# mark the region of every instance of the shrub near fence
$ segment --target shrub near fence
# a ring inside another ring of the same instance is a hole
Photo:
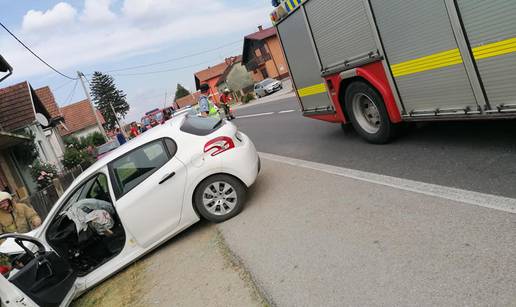
[[[38,192],[34,193],[29,197],[29,201],[32,206],[42,219],[45,219],[48,214],[55,204],[60,197],[60,193],[59,188],[52,184]],[[73,182],[78,175],[82,173],[83,169],[79,166],[59,174],[58,179],[63,191],[67,189]]]

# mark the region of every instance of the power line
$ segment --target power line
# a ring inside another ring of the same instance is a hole
[[[72,90],[68,96],[66,100],[66,104],[64,105],[66,105],[70,104],[72,99],[75,95],[76,90],[79,80],[76,80],[76,81]]]
[[[218,60],[218,56],[216,59],[209,60],[189,65],[185,66],[162,70],[153,71],[141,72],[122,74],[113,74],[113,76],[135,76],[146,75],[162,73],[176,71],[189,68],[195,67],[209,63],[211,63]]]
[[[154,62],[146,64],[139,65],[122,68],[113,70],[105,71],[107,73],[123,71],[152,66],[159,65],[172,62],[197,56],[205,54],[232,46],[242,42],[242,38],[240,40],[227,43],[227,44],[223,45],[210,49],[205,50],[195,53],[166,60],[158,62]]]
[[[153,71],[136,73],[120,74],[115,74],[112,76],[134,76],[145,75],[156,74],[160,73],[176,71],[180,70],[194,67],[208,63],[213,62],[213,60],[208,60],[210,61],[205,61],[198,63],[190,65],[164,70]]]
[[[62,76],[71,80],[77,80],[77,78],[74,78],[67,75],[61,72],[49,64],[39,56],[26,45],[15,35],[2,23],[0,21],[0,26],[2,27],[16,40],[32,54],[44,64],[55,72]]]
[[[68,85],[72,84],[74,82],[70,80],[69,80],[64,83],[58,86],[53,89],[53,92],[56,92],[64,88]]]

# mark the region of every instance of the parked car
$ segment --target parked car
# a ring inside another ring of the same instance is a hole
[[[57,202],[41,226],[28,235],[12,234],[0,235],[0,241],[7,239],[0,247],[0,252],[7,254],[16,261],[18,269],[11,271],[9,280],[0,275],[0,295],[2,306],[30,306],[34,303],[43,306],[66,306],[71,300],[133,262],[202,218],[214,222],[221,222],[236,216],[244,207],[247,188],[253,184],[259,172],[260,161],[252,141],[233,124],[219,119],[181,115],[116,149],[82,173]]]
[[[110,140],[104,144],[97,147],[96,148],[96,159],[99,160],[105,156],[110,152],[121,146],[117,140]]]
[[[254,90],[258,98],[260,98],[266,96],[282,89],[283,87],[281,82],[277,80],[269,78],[266,79],[254,85]]]

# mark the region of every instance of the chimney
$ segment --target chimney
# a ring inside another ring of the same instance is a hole
[[[262,25],[258,25],[258,29],[259,31],[263,31],[263,26]]]

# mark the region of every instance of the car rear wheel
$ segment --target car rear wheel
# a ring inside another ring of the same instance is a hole
[[[197,210],[202,217],[212,222],[218,223],[229,219],[239,214],[242,210],[245,202],[247,189],[244,184],[232,176],[221,174],[219,175],[211,176],[202,182],[196,189],[194,197],[194,202]]]
[[[363,82],[354,82],[349,87],[346,93],[345,103],[351,122],[357,133],[369,142],[377,144],[383,144],[388,142],[393,137],[395,127],[390,121],[388,114],[381,95],[373,88],[369,85]]]

